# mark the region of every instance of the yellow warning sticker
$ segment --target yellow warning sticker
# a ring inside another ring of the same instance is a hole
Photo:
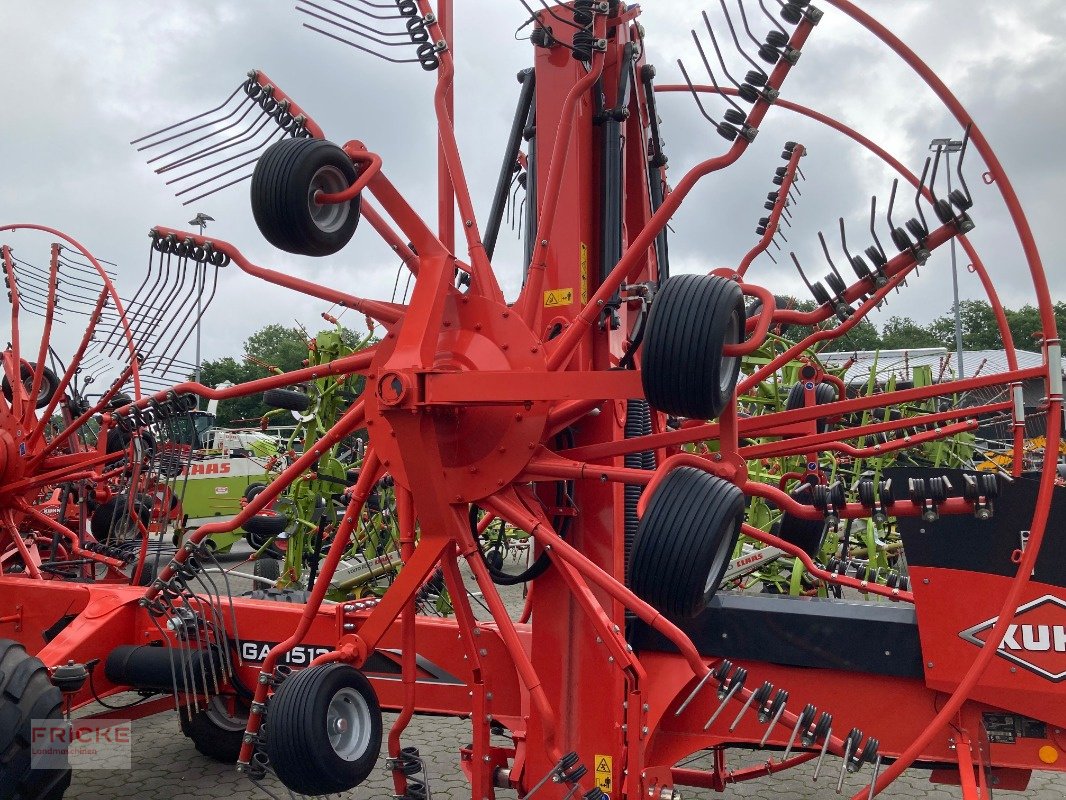
[[[582,242],[580,245],[580,299],[582,306],[588,303],[588,245]]]
[[[544,293],[544,307],[558,307],[571,305],[574,300],[574,292],[572,288],[557,289],[549,290]]]
[[[596,754],[595,759],[595,772],[596,784],[599,789],[607,794],[611,794],[614,788],[613,773],[613,760],[612,756]]]

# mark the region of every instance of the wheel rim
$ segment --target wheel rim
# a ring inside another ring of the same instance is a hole
[[[326,721],[328,738],[335,753],[341,758],[347,761],[355,761],[365,753],[370,741],[371,723],[370,709],[362,695],[352,688],[345,688],[338,691],[331,700],[328,707]]]
[[[737,356],[727,356],[723,355],[721,361],[719,385],[723,396],[731,395],[735,386],[739,363]],[[725,333],[724,342],[726,346],[739,343],[741,339],[741,327],[739,313],[735,309],[731,314]]]
[[[247,723],[246,718],[232,715],[227,707],[226,699],[217,695],[212,697],[205,711],[208,718],[215,727],[230,732],[243,731]]]
[[[730,549],[726,549],[729,539],[722,543],[715,556],[708,574],[704,588],[704,595],[717,590],[719,582],[718,576],[721,573],[723,564],[727,561],[732,554]]]
[[[350,185],[341,170],[334,166],[328,165],[318,169],[311,180],[308,192],[308,212],[316,227],[327,233],[334,233],[343,226],[349,214],[348,203],[321,204],[316,199],[317,193],[332,194],[342,192]]]

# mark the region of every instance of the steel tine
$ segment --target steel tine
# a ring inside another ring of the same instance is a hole
[[[381,30],[349,18],[338,12],[331,10],[309,0],[297,0],[297,2],[312,7],[346,22],[359,28],[363,28],[381,36],[403,37],[404,41],[391,43],[380,42],[389,46],[405,45],[410,46],[411,42],[406,31],[392,32]],[[295,10],[308,14],[326,22],[332,21],[307,11],[298,5]]]
[[[849,736],[846,742],[844,754],[836,788],[836,793],[841,795],[842,791],[843,783],[848,763],[853,747],[852,738]]]
[[[178,127],[197,120],[214,113],[224,108],[244,87],[246,82],[242,82],[231,94],[229,97],[216,107],[184,120],[178,122],[156,131],[142,136],[130,142],[131,145],[135,145],[148,139],[170,131]],[[148,145],[149,148],[159,143]],[[204,125],[209,125],[214,124],[209,122]],[[146,148],[138,148],[138,150],[142,150]]]
[[[156,252],[153,241],[150,238],[149,249],[149,264],[144,279],[139,287],[127,309],[138,301],[151,279],[154,267],[158,266],[160,276],[162,273],[162,267],[163,255],[160,253],[157,266],[154,253]],[[118,323],[112,331],[102,343],[103,346],[109,343],[114,335],[118,332]],[[114,353],[115,349],[113,346],[111,353]]]
[[[869,789],[868,800],[874,800],[876,793],[875,788],[882,764],[882,757],[879,753],[875,760],[873,777],[869,785]]]
[[[202,284],[202,263],[193,260],[193,275],[186,292],[171,307],[178,310],[171,315],[156,344],[146,355],[154,355],[161,361],[166,358],[170,352],[170,347],[176,339],[180,335],[185,322],[196,309],[193,299],[203,288],[197,284]],[[165,344],[159,345],[168,331],[173,331]],[[182,308],[185,312],[183,317],[179,317]]]
[[[214,175],[183,189],[175,194],[179,197],[201,187],[206,186],[212,181],[234,173],[257,162],[262,151],[271,145],[274,141],[285,138],[285,129],[278,128],[265,135],[265,139],[258,144],[237,154],[204,166],[197,170],[166,181],[167,186],[208,171],[234,160],[255,154],[255,157]],[[263,123],[256,132],[257,134],[270,122],[270,118],[264,119]]]
[[[728,729],[730,733],[735,730],[743,716],[749,709],[757,693],[753,691],[749,693],[749,694],[740,711],[731,724]]]
[[[762,738],[759,745],[760,748],[764,747],[774,729],[779,722],[787,706],[787,692],[785,693],[785,699],[769,722],[767,729]]]
[[[687,84],[700,112],[705,119],[716,127],[719,123],[711,117],[706,111],[681,59],[677,59],[677,63]]]
[[[143,342],[148,340],[160,317],[164,312],[172,295],[161,298],[159,298],[158,311],[150,317],[146,315],[137,320],[136,329],[131,325],[131,336],[135,342]],[[168,253],[165,260],[165,273],[163,277],[163,287],[160,291],[169,291],[171,279],[172,254]],[[178,270],[182,269],[184,259],[179,258]]]
[[[368,39],[375,44],[384,47],[410,47],[411,43],[409,37],[402,42],[386,42],[385,40],[359,29],[364,28],[375,33],[379,36],[390,36],[395,34],[377,30],[331,11],[322,8],[327,14],[331,14],[347,22],[351,22],[353,26],[357,25],[359,28],[344,25],[336,20],[317,14],[301,5],[296,5],[296,11],[323,22],[354,34]],[[296,1],[306,3],[320,10],[322,6],[303,0]]]
[[[971,133],[973,123],[971,122],[966,125],[962,144],[957,161],[956,168],[957,176],[968,201],[972,206],[973,200],[963,173],[963,163],[970,143]]]
[[[403,19],[399,14],[381,15],[368,12],[343,0],[332,0],[338,4],[372,18],[381,20],[396,19]],[[365,0],[359,0],[370,7],[378,8],[389,7],[371,3],[366,3]]]
[[[813,293],[813,289],[812,285],[806,276],[794,251],[789,253],[801,277],[808,289]]]
[[[786,748],[782,757],[782,761],[787,761],[800,730],[802,723],[802,715],[798,719],[787,744]]]
[[[847,283],[841,275],[831,257],[826,240],[821,231],[817,233],[822,248],[830,268],[836,277],[840,279],[843,283]]]
[[[180,144],[167,151],[152,156],[146,163],[150,164],[175,154],[219,134],[239,124],[257,104],[252,98],[246,95],[230,112],[220,119],[212,121],[185,131],[181,131],[155,143],[138,148],[138,152],[162,146],[195,134],[207,129],[207,133]],[[238,118],[219,129],[219,125],[234,117]],[[247,82],[240,87],[238,91],[245,86]]]
[[[895,230],[896,227],[893,220],[892,213],[893,213],[895,200],[898,188],[898,179],[893,179],[889,202],[887,208],[886,217],[890,230]]]
[[[187,326],[185,336],[179,344],[174,349],[174,354],[163,370],[168,372],[174,364],[177,355],[188,341],[191,335],[211,304],[217,291],[218,281],[218,267],[214,268],[213,279],[211,293],[207,299],[200,304],[200,312],[192,324]],[[204,265],[204,271],[201,277],[199,292],[202,296],[203,287],[206,277],[206,265]]]
[[[743,109],[730,97],[722,92],[714,74],[711,68],[703,47],[694,29],[691,34],[711,81],[715,88],[716,92],[720,95],[732,106],[743,113]]]
[[[249,140],[255,136],[264,124],[272,118],[258,103],[252,103],[241,118],[223,130],[227,130],[242,122],[253,109],[259,109],[258,114],[252,119],[247,128],[242,131],[231,134],[220,142],[211,144],[192,153],[184,155],[155,169],[156,174],[162,175],[173,170],[187,165],[194,161],[211,156],[223,149]],[[169,153],[164,155],[168,156],[217,136],[219,132],[212,132]]]
[[[267,134],[265,140],[246,149],[166,181],[165,185],[171,185],[187,179],[262,150],[275,138],[280,134],[284,135],[284,129],[278,128]],[[203,160],[231,148],[247,142],[254,142],[255,138],[265,129],[272,118],[265,114],[257,129],[242,141],[232,140],[221,146],[213,152],[200,157],[195,160]],[[219,175],[225,175],[245,165],[243,164]],[[188,162],[183,166],[187,166],[192,162]]]
[[[927,176],[930,169],[931,162],[931,158],[927,156],[924,166],[920,181],[915,194],[915,204],[919,218],[926,233],[930,230],[923,210],[921,201],[923,197],[923,193]]]
[[[728,27],[737,50],[744,59],[756,70],[764,75],[768,75],[762,67],[753,59],[748,55],[741,45],[740,41],[724,0],[719,0],[720,4],[725,15]],[[743,8],[741,5],[741,11],[743,15]]]
[[[210,196],[230,187],[251,179],[254,175],[250,173],[248,174],[216,187],[195,197],[182,201],[182,206],[188,206],[206,197]]]
[[[703,10],[702,15],[708,34],[711,39],[713,49],[726,77],[735,87],[739,89],[740,84],[732,75],[727,66],[723,54],[712,26],[711,26],[707,12]],[[709,66],[708,71],[710,72]]]
[[[708,670],[704,677],[698,682],[696,686],[690,694],[674,713],[675,717],[680,716],[696,697],[713,675],[713,671]]]
[[[789,34],[786,30],[769,11],[766,7],[763,0],[758,0],[758,3],[763,13],[771,23],[775,27],[784,34]]]
[[[243,162],[233,167],[211,176],[197,183],[175,192],[175,196],[179,198],[190,192],[203,187],[219,179],[253,165],[259,160],[259,154],[253,158]],[[191,173],[176,180],[182,180],[196,173]],[[204,169],[212,169],[217,165],[210,165]],[[248,153],[261,149],[257,147]],[[172,183],[176,181],[171,181],[167,183]]]
[[[743,4],[743,0],[737,0],[737,4],[741,14],[743,27],[750,40],[759,48],[763,43],[758,39],[754,35],[749,24]]]
[[[817,782],[820,772],[828,747],[831,735],[832,735],[832,727],[830,726],[823,737],[823,741],[813,775],[812,782]]]
[[[389,62],[398,64],[413,63],[419,63],[419,58],[403,59],[399,59],[387,56],[372,49],[348,40],[304,22],[304,27],[359,50]]]
[[[932,173],[929,180],[929,190],[935,204],[938,200],[935,187],[936,180],[939,170],[940,159],[943,152],[943,146],[938,145],[938,146],[934,154],[932,170]]]
[[[876,233],[875,223],[876,221],[876,209],[877,199],[875,194],[871,200],[870,231],[876,245],[881,255],[887,261],[888,257]]]

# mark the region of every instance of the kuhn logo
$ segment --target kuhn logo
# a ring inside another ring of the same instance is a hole
[[[1047,594],[1018,608],[997,651],[999,656],[1056,683],[1066,680],[1066,600]],[[995,617],[959,633],[962,639],[980,647],[985,646],[987,635],[998,621]]]

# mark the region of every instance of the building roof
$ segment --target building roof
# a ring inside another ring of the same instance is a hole
[[[894,377],[899,381],[910,381],[914,367],[927,366],[931,368],[934,381],[951,380],[955,378],[957,360],[954,352],[944,348],[917,348],[906,350],[862,351],[823,353],[818,356],[826,366],[841,366],[852,361],[843,377],[844,383],[863,383],[869,380],[870,372],[876,367],[878,381],[882,382]],[[977,350],[962,352],[965,377],[985,376],[1010,372],[1005,350]],[[1043,354],[1016,350],[1018,367],[1024,369],[1039,367],[1043,364]],[[1066,374],[1066,358],[1061,368]]]

